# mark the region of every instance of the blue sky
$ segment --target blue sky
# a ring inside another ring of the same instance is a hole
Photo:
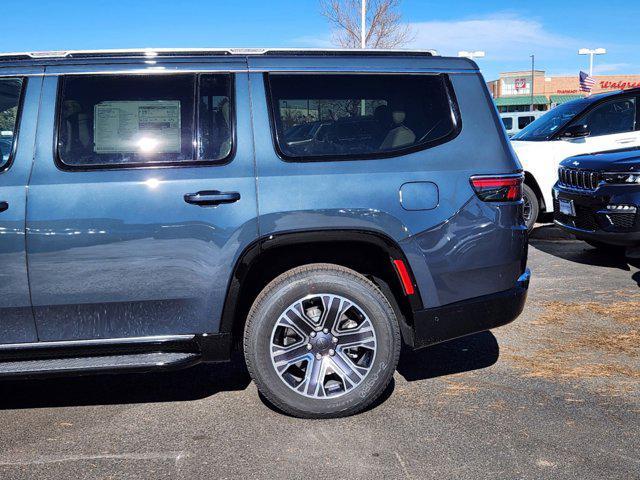
[[[320,14],[317,0],[80,0],[53,1],[3,0],[0,9],[0,51],[13,51],[147,47],[199,47],[232,46],[316,47],[329,46],[331,37],[329,25]],[[636,0],[606,0],[509,2],[489,0],[457,1],[404,0],[402,4],[403,19],[412,26],[416,36],[412,47],[437,49],[441,54],[456,54],[459,49],[485,49],[488,57],[478,61],[487,79],[496,78],[497,72],[530,68],[529,54],[535,53],[538,67],[549,74],[576,74],[579,69],[587,69],[587,59],[576,54],[578,48],[606,47],[610,53],[596,60],[596,73],[640,73],[640,2]]]

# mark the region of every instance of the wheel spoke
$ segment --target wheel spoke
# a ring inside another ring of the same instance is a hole
[[[341,374],[349,378],[355,384],[359,383],[363,376],[367,373],[367,369],[360,368],[355,366],[351,361],[344,357],[343,352],[336,352],[335,356],[331,357],[338,371],[337,373]]]
[[[363,330],[361,331],[338,334],[338,338],[341,345],[357,346],[358,345],[368,343],[373,339],[374,335],[373,330]]]
[[[278,347],[274,348],[273,356],[273,360],[275,365],[278,369],[288,366],[301,360],[308,356],[308,351],[306,345],[302,345],[285,350]]]
[[[314,330],[313,326],[306,320],[305,316],[302,312],[297,305],[286,311],[284,316],[280,320],[279,324],[293,328],[301,333],[305,336],[309,336],[310,332]]]
[[[306,393],[315,396],[319,394],[318,389],[322,390],[321,387],[324,368],[323,367],[323,360],[314,359],[310,363],[310,367],[308,367],[307,384],[306,389]]]
[[[324,328],[328,329],[329,331],[333,331],[334,327],[343,311],[344,311],[351,306],[350,302],[343,300],[338,297],[323,296],[322,299],[325,311],[321,322]]]

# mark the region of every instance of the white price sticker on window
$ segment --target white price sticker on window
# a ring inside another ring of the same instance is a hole
[[[180,101],[168,100],[157,101],[109,101],[101,102],[94,107],[94,153],[181,153],[181,126]]]

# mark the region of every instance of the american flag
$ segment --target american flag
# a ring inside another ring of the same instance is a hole
[[[594,78],[588,74],[582,71],[580,71],[579,75],[580,89],[581,91],[586,92],[590,92],[593,87],[594,87],[596,82]]]

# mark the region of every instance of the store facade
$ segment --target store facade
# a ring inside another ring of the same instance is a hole
[[[533,103],[533,109],[539,111],[546,111],[555,106],[568,101],[585,96],[585,93],[580,91],[578,72],[573,76],[546,76],[545,71],[535,70],[532,77],[532,71],[521,71],[501,73],[499,79],[488,82],[489,89],[500,112],[507,112],[530,111]],[[640,87],[640,75],[594,75],[596,83],[591,94]]]

